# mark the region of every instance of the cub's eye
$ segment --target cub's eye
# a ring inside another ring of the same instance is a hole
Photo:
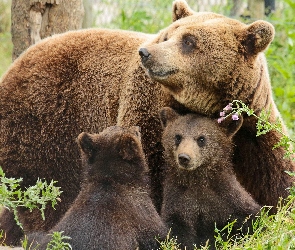
[[[197,138],[197,143],[199,147],[204,147],[206,144],[206,140],[204,136],[201,136]]]
[[[164,42],[168,40],[167,35],[164,37],[164,41],[163,39]]]
[[[175,141],[175,145],[177,146],[181,143],[182,137],[182,136],[178,134],[174,136],[176,137],[174,139]]]

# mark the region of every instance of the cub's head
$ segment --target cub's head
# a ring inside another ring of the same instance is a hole
[[[139,127],[124,128],[117,126],[113,126],[107,128],[98,134],[91,134],[84,132],[79,135],[77,141],[80,148],[82,163],[88,179],[99,177],[113,177],[124,180],[125,179],[137,177],[141,175],[147,168],[141,142],[141,137]]]
[[[229,119],[225,120],[222,124],[218,124],[217,120],[215,120],[195,114],[180,115],[170,108],[166,107],[160,111],[160,117],[164,131],[163,130],[162,143],[165,149],[165,153],[167,160],[172,165],[183,171],[194,170],[200,168],[204,168],[227,165],[231,159],[232,151],[232,138],[239,129],[242,124],[242,116],[238,121],[233,121]]]
[[[176,0],[173,4],[173,23],[165,29],[161,31],[155,39],[144,44],[139,50],[142,64],[150,78],[160,83],[179,102],[191,110],[203,114],[210,115],[215,114],[234,99],[239,99],[248,104],[252,102],[260,81],[268,81],[266,64],[260,52],[264,51],[274,38],[274,28],[270,23],[260,20],[247,25],[237,20],[231,19],[221,15],[209,12],[193,12],[184,0]]]

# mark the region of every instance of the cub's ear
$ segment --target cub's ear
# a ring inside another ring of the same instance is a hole
[[[243,123],[243,116],[238,115],[238,120],[232,120],[231,117],[229,117],[221,122],[220,125],[222,127],[223,127],[225,132],[229,138],[231,138],[238,132],[241,127]]]
[[[124,134],[120,137],[118,147],[119,145],[119,153],[122,158],[129,161],[137,157],[138,157],[140,148],[140,141],[133,136],[133,135],[127,133],[125,134]]]
[[[243,29],[242,42],[241,40],[242,45],[246,48],[246,52],[251,55],[255,55],[265,50],[272,41],[274,39],[275,31],[273,25],[268,22],[260,20],[258,20],[249,25],[244,31]]]
[[[89,159],[93,158],[94,154],[95,155],[97,148],[96,150],[95,144],[93,140],[93,136],[92,135],[85,132],[80,133],[77,139],[77,142],[81,150],[86,154]]]
[[[178,116],[179,118],[179,114],[176,111],[169,107],[165,107],[161,109],[159,113],[160,118],[162,125],[163,129],[164,128],[166,127],[168,123],[174,121]]]
[[[190,8],[185,0],[175,0],[173,3],[173,7],[172,14],[173,22],[180,19],[194,14],[193,10]]]

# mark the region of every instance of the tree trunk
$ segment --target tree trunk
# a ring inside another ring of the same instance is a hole
[[[12,21],[11,28],[13,47],[13,61],[26,49],[31,45],[34,44],[44,38],[50,36],[70,30],[80,29],[82,27],[83,15],[84,15],[83,0],[12,0],[12,5],[11,9]]]

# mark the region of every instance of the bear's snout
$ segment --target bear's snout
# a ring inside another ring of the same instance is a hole
[[[151,56],[151,55],[147,49],[145,48],[140,48],[139,50],[139,54],[141,57],[142,63],[145,63]]]
[[[188,168],[190,164],[191,159],[189,155],[182,153],[178,155],[178,159],[179,165],[183,167],[184,168]]]

